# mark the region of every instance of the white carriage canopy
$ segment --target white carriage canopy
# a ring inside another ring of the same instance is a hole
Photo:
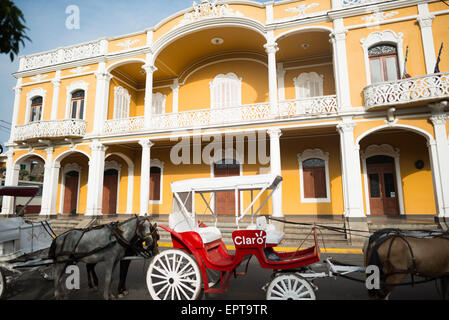
[[[217,219],[217,216],[204,196],[208,193],[212,194],[211,199],[215,197],[215,193],[226,191],[234,191],[237,197],[239,192],[244,191],[251,191],[251,203],[241,213],[238,200],[236,203],[236,208],[235,212],[237,225],[242,218],[250,212],[252,216],[256,216],[271,197],[273,193],[279,186],[282,181],[282,176],[268,174],[262,175],[241,176],[218,178],[206,178],[187,180],[175,182],[171,184],[172,191],[174,196],[173,205],[173,213],[182,213],[193,229],[196,225],[195,202],[195,194],[198,193],[205,203],[210,213]],[[265,191],[271,191],[257,210],[254,207]],[[257,190],[257,196],[253,193]]]

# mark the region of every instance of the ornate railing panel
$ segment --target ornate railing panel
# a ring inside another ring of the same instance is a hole
[[[107,40],[99,40],[83,44],[67,47],[43,53],[30,55],[21,57],[19,71],[24,71],[51,66],[57,64],[64,63],[101,56],[101,55],[107,53]]]
[[[50,139],[72,137],[83,137],[86,133],[86,121],[82,120],[72,119],[65,120],[43,121],[30,123],[25,125],[16,126],[14,132],[14,141],[20,142],[35,139]]]
[[[438,73],[440,74],[435,74],[416,77],[395,81],[372,84],[364,89],[365,106],[368,108],[401,104],[417,101],[449,97],[449,73]]]
[[[272,108],[270,103],[261,103],[251,104],[234,107],[215,109],[206,109],[175,113],[154,115],[151,118],[150,126],[147,130],[166,130],[182,128],[197,128],[221,125],[235,125],[260,121],[272,120],[307,116],[335,114],[339,111],[336,95],[332,95],[298,100],[292,100],[280,102],[276,108]],[[146,130],[144,117],[136,117],[132,118],[111,120],[106,121],[105,125],[104,134],[108,135],[135,132]]]

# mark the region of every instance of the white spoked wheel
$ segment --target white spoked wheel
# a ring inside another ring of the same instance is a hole
[[[196,300],[201,292],[202,276],[198,264],[192,257],[182,250],[173,249],[166,250],[155,256],[149,266],[147,273],[147,286],[150,294],[153,300]]]
[[[5,293],[6,289],[6,280],[4,275],[1,270],[0,268],[0,300],[2,299]]]
[[[270,284],[267,289],[266,300],[316,300],[316,296],[313,288],[308,281],[302,278],[295,274],[286,274],[275,277]]]

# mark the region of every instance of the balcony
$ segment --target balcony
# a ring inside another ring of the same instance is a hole
[[[82,138],[86,133],[86,120],[68,119],[66,120],[44,121],[30,123],[25,125],[16,126],[14,132],[14,142],[26,142],[44,139],[54,140],[68,138]]]
[[[431,102],[443,98],[449,98],[449,73],[440,73],[436,74],[427,75],[389,82],[376,83],[369,86],[364,89],[365,107],[368,109],[387,106],[397,106],[403,104],[408,104],[421,101]]]
[[[104,135],[111,135],[137,132],[145,130],[158,131],[178,129],[196,129],[217,126],[224,126],[250,124],[266,121],[275,120],[279,121],[304,117],[323,116],[333,114],[337,114],[339,110],[336,95],[309,98],[308,99],[283,101],[279,103],[277,108],[271,108],[270,103],[261,103],[245,105],[220,109],[206,109],[168,114],[152,115],[150,128],[145,128],[144,117],[109,120],[105,122]]]

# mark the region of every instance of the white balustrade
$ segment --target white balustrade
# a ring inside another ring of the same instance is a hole
[[[425,100],[429,100],[449,97],[449,73],[439,73],[400,80],[373,84],[364,88],[365,107],[369,109],[374,107],[395,105]]]
[[[21,57],[19,71],[26,71],[34,69],[56,65],[57,64],[71,62],[100,56],[107,52],[106,40],[99,40],[91,42],[63,48],[43,53],[35,54]]]
[[[86,133],[86,121],[82,120],[72,119],[65,120],[45,121],[34,122],[24,125],[16,126],[14,133],[14,141],[18,142],[30,140],[35,139],[50,139],[55,138],[78,137],[83,137]]]
[[[197,110],[184,112],[164,114],[152,115],[150,128],[145,128],[144,117],[136,117],[132,118],[108,120],[105,124],[104,134],[107,135],[136,132],[146,130],[167,130],[181,128],[197,128],[221,125],[235,125],[260,121],[272,120],[288,118],[315,116],[334,114],[339,112],[336,95],[284,101],[279,103],[276,112],[272,112],[270,102],[244,105],[236,107]]]

